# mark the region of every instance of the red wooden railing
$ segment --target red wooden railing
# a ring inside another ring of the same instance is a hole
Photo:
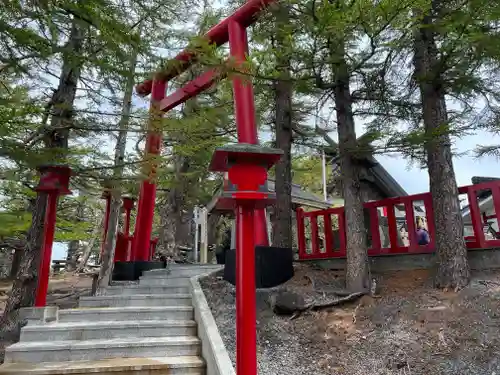
[[[424,193],[408,196],[391,198],[378,201],[367,202],[363,205],[369,216],[369,230],[371,238],[368,251],[368,255],[372,256],[388,254],[423,253],[433,252],[435,248],[434,238],[435,230],[431,193]],[[339,207],[315,211],[307,212],[300,208],[297,211],[297,225],[299,256],[299,260],[337,258],[346,256],[345,216],[344,207]],[[472,225],[474,235],[465,238],[468,249],[487,248],[500,246],[500,239],[486,239],[483,231],[484,221],[488,219],[496,219],[500,224],[500,181],[459,187],[459,194],[467,194]],[[430,241],[427,245],[418,245],[415,221],[415,202],[423,202],[422,211],[419,215],[426,217]],[[491,189],[495,214],[482,217],[477,199],[477,192]],[[405,246],[399,243],[397,222],[395,208],[404,208],[404,218],[408,234],[409,245]],[[379,207],[387,214],[389,245],[385,248],[381,242],[379,220]],[[320,242],[318,220],[323,217],[323,241]],[[310,246],[307,245],[306,231],[307,221],[310,226]],[[332,230],[332,216],[337,217],[337,231]],[[333,241],[335,236],[338,241]]]

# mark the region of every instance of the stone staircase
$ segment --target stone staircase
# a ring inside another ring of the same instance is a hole
[[[140,279],[138,284],[130,285],[115,285],[100,291],[97,296],[79,298],[79,308],[59,311],[57,322],[40,325],[28,325],[22,328],[20,342],[6,348],[4,365],[0,366],[0,374],[18,375],[29,374],[35,375],[78,374],[98,373],[108,375],[126,374],[131,375],[205,375],[205,363],[201,355],[201,343],[197,335],[197,330],[189,287],[191,276],[208,273],[221,267],[213,265],[170,265],[169,269],[147,271]]]

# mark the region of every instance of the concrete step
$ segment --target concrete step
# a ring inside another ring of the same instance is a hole
[[[109,321],[85,322],[52,323],[45,325],[29,325],[22,328],[20,342],[52,341],[81,340],[113,339],[117,338],[138,337],[138,338],[149,337],[186,336],[196,336],[197,331],[196,322],[192,320],[140,320],[131,322]]]
[[[181,294],[161,295],[149,294],[147,295],[110,295],[86,297],[80,297],[79,302],[79,307],[85,308],[90,307],[123,307],[146,306],[191,306],[192,304],[191,300],[192,298],[190,294]]]
[[[143,273],[143,276],[151,277],[156,276],[160,277],[164,276],[175,277],[189,277],[206,274],[215,271],[223,269],[224,265],[205,265],[183,266],[178,266],[174,265],[170,268],[151,270]]]
[[[90,308],[63,310],[59,311],[59,322],[73,322],[96,321],[122,321],[145,320],[193,320],[193,308],[188,306],[165,306],[163,307],[123,307],[101,308]]]
[[[92,361],[54,362],[47,362],[32,364],[23,364],[13,363],[0,366],[0,375],[61,375],[65,374],[80,375],[96,374],[103,375],[116,375],[120,374],[135,375],[205,375],[205,363],[199,356],[179,356],[177,357],[169,357],[127,358],[122,358]]]
[[[7,347],[5,353],[5,363],[25,363],[58,362],[110,359],[115,358],[118,362],[120,358],[154,357],[197,356],[201,353],[200,340],[196,337],[186,336],[178,337],[144,338],[111,339],[105,340],[70,341],[32,342],[25,343],[21,342]]]
[[[145,285],[129,285],[127,286],[111,286],[105,289],[99,290],[99,295],[119,295],[123,296],[130,295],[157,295],[180,294],[189,294],[189,286],[182,286],[176,287],[160,285],[155,286]]]
[[[171,277],[155,277],[141,276],[139,280],[139,286],[159,286],[182,287],[188,287],[190,283],[190,278],[186,277],[175,278]]]

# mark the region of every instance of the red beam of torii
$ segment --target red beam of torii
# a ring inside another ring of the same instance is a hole
[[[264,204],[259,204],[259,209],[252,203],[269,196],[264,192],[253,191],[234,194],[236,205],[238,236],[236,253],[236,301],[237,375],[257,375],[255,309],[255,245],[268,245],[265,216]],[[167,81],[179,75],[197,60],[197,51],[193,49],[186,49],[175,57],[174,62],[168,70],[157,74],[154,78],[137,85],[136,90],[138,94],[144,96],[151,94],[150,115],[146,145],[146,157],[159,155],[162,135],[157,126],[157,122],[162,113],[169,110],[195,96],[208,88],[220,78],[220,74],[215,70],[208,71],[167,97],[165,95]],[[208,42],[219,46],[229,41],[231,57],[239,68],[245,63],[248,47],[246,28],[256,21],[258,13],[276,0],[249,0],[230,16],[209,30],[204,36]],[[134,260],[145,261],[151,257],[148,253],[155,205],[156,187],[153,180],[155,172],[154,158],[148,177],[141,185],[138,208],[135,237],[132,251]],[[232,78],[238,143],[257,145],[258,141],[253,90],[253,85],[235,74]],[[215,152],[212,167],[217,157],[231,154],[236,165],[226,162],[231,181],[238,190],[238,184],[253,177],[262,182],[250,184],[253,189],[265,181],[268,172],[251,157],[254,152],[260,153],[261,160],[267,159],[270,165],[279,158],[279,153],[268,150],[260,150],[255,145],[248,150]],[[247,176],[242,175],[245,168],[249,168]]]

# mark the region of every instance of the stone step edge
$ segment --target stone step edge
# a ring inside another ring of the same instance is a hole
[[[136,294],[132,295],[105,295],[87,296],[83,296],[79,299],[87,301],[91,300],[114,299],[139,299],[156,298],[160,298],[167,299],[165,298],[174,299],[190,299],[193,297],[189,294]]]
[[[143,320],[131,321],[127,320],[123,321],[115,321],[102,321],[94,322],[90,321],[74,322],[55,322],[43,325],[28,325],[22,328],[23,332],[30,332],[53,331],[73,329],[81,329],[92,330],[108,328],[122,328],[126,329],[131,328],[140,328],[153,327],[157,328],[178,327],[196,327],[197,323],[193,320]]]
[[[59,316],[64,315],[76,315],[90,313],[98,313],[107,314],[123,312],[163,312],[182,311],[186,311],[188,312],[193,310],[193,307],[189,306],[150,306],[152,307],[144,306],[129,306],[125,307],[82,307],[74,309],[60,310],[59,312]]]
[[[80,340],[72,340],[33,342],[19,342],[6,348],[6,352],[27,352],[35,350],[52,351],[57,351],[65,349],[73,350],[98,349],[103,349],[111,347],[120,348],[135,347],[133,346],[147,347],[156,346],[161,344],[166,345],[178,346],[187,345],[198,345],[202,343],[199,338],[195,336],[165,336],[167,337],[139,338],[135,337],[128,339],[124,338],[116,339],[101,339],[78,341]]]
[[[184,286],[178,286],[158,285],[146,285],[146,286],[142,284],[135,284],[131,285],[113,285],[100,290],[104,291],[108,289],[118,290],[123,289],[139,289],[154,288],[173,289],[177,289],[181,288],[186,289],[188,288]]]
[[[91,361],[51,362],[44,362],[36,364],[23,364],[19,363],[5,364],[0,367],[0,375],[17,375],[21,374],[38,375],[83,374],[105,372],[129,372],[145,370],[179,369],[186,368],[205,368],[205,362],[201,357],[195,356],[175,356],[177,357],[125,358],[119,358]]]
[[[174,280],[188,280],[193,276],[174,276],[158,274],[147,274],[139,277],[139,282],[140,280],[149,279],[166,279],[171,281]],[[137,285],[141,285],[140,283]]]
[[[200,264],[192,263],[194,264],[178,263],[169,263],[166,268],[161,268],[153,269],[145,271],[143,272],[155,272],[167,270],[172,269],[200,269],[213,268],[217,268],[224,267],[224,265],[222,264]]]

